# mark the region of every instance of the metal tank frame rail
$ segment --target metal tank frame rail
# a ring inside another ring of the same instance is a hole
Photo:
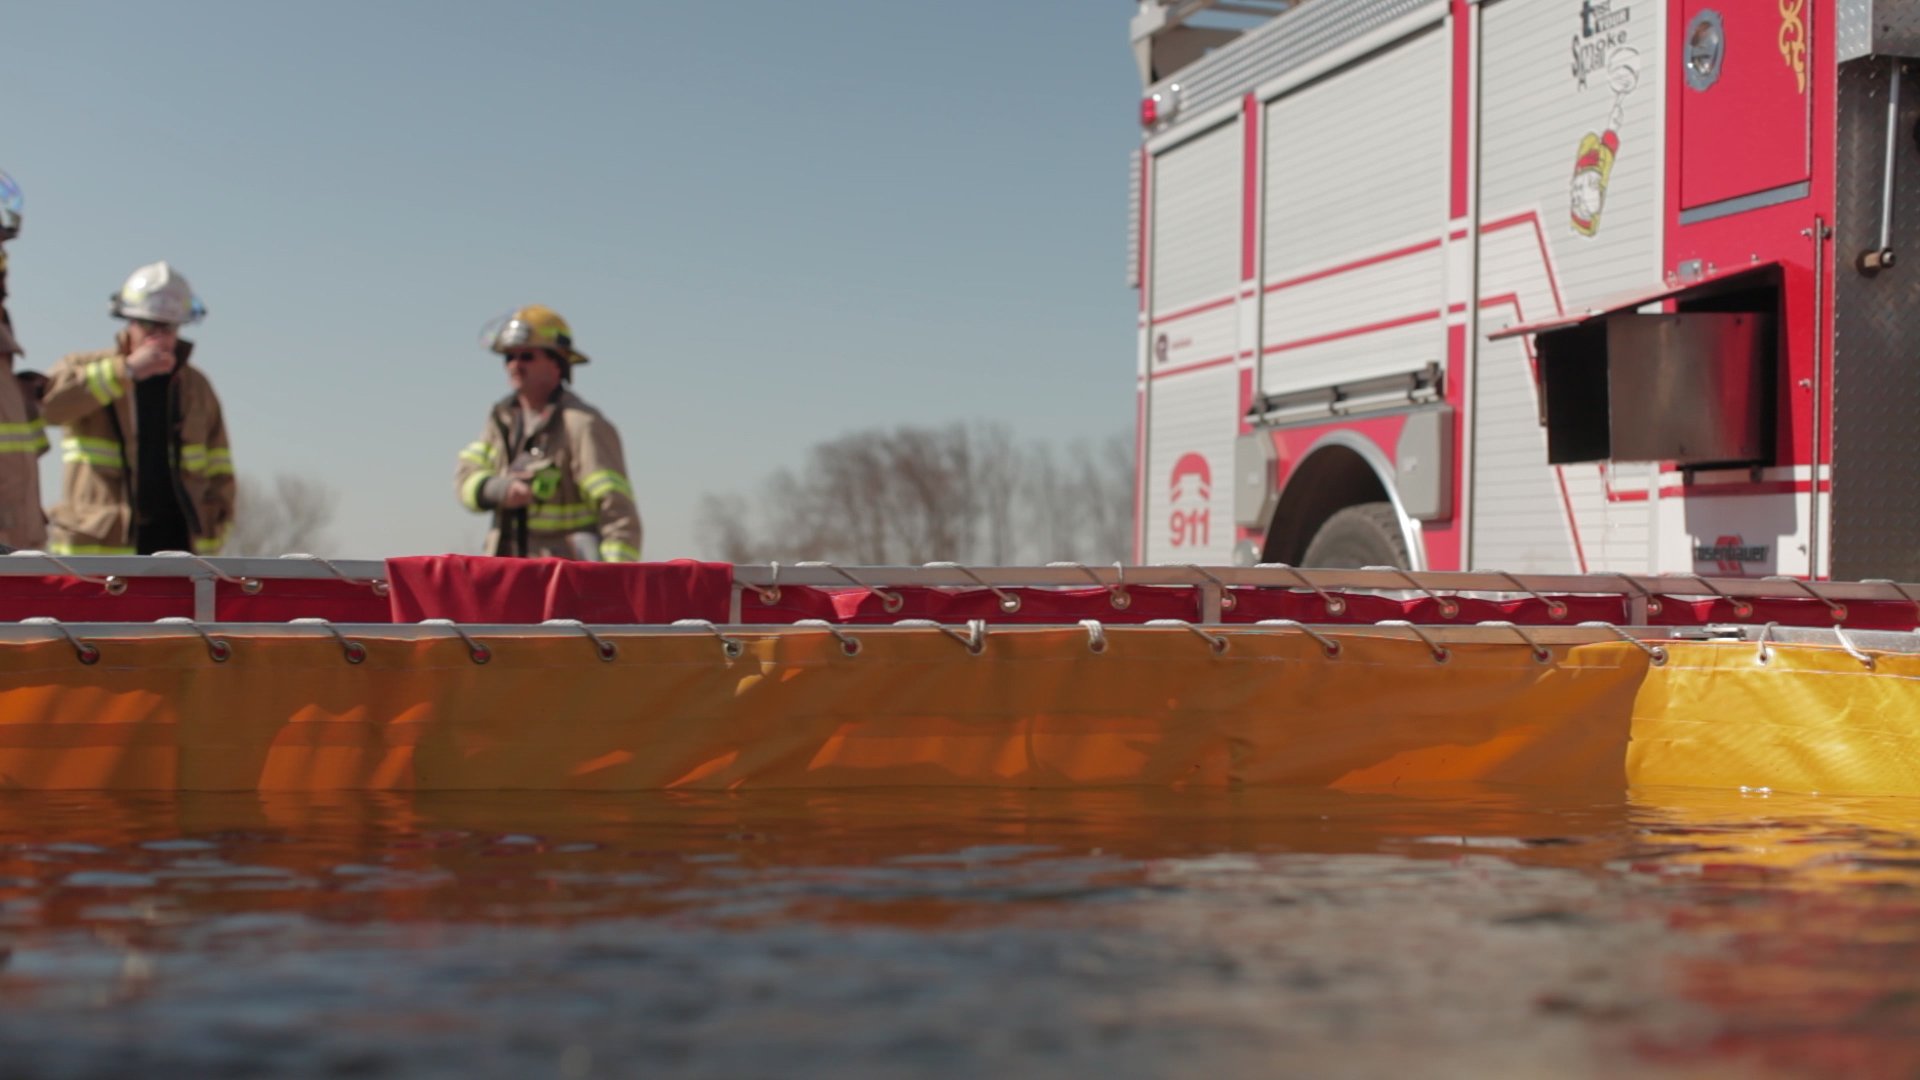
[[[1198,590],[1200,622],[1217,623],[1232,606],[1231,588],[1285,589],[1316,592],[1327,604],[1330,616],[1345,610],[1340,593],[1423,594],[1447,608],[1452,597],[1514,597],[1541,600],[1556,620],[1569,617],[1561,596],[1617,596],[1626,600],[1629,625],[1643,625],[1662,611],[1661,600],[1727,600],[1739,617],[1752,613],[1751,600],[1815,600],[1825,606],[1837,625],[1846,622],[1848,601],[1910,604],[1920,620],[1920,586],[1875,579],[1853,582],[1813,582],[1791,577],[1712,577],[1693,574],[1561,573],[1514,573],[1496,570],[1456,571],[1410,571],[1381,567],[1358,570],[1297,568],[1277,563],[1251,567],[1205,567],[1189,564],[1146,566],[1051,563],[1045,566],[965,566],[947,561],[918,567],[855,566],[809,563],[735,566],[729,621],[743,622],[742,593],[752,592],[768,603],[777,602],[781,585],[829,589],[918,587],[950,589],[1071,588],[1100,587],[1121,598],[1129,587],[1184,586]]]
[[[1198,623],[1215,625],[1232,606],[1234,589],[1268,589],[1317,594],[1333,617],[1345,611],[1344,594],[1423,595],[1432,599],[1511,597],[1546,601],[1553,621],[1569,617],[1557,596],[1615,596],[1625,600],[1625,625],[1643,626],[1662,611],[1662,601],[1728,601],[1738,619],[1751,614],[1753,600],[1818,600],[1838,626],[1846,624],[1850,603],[1889,602],[1911,605],[1920,621],[1920,585],[1873,579],[1854,582],[1809,581],[1790,577],[1749,578],[1670,574],[1408,571],[1390,568],[1313,569],[1274,564],[1250,567],[1088,565],[1079,563],[990,567],[938,562],[924,566],[844,566],[823,562],[734,566],[728,623],[738,625],[765,625],[746,620],[741,596],[750,591],[769,604],[778,600],[780,586],[869,590],[886,600],[896,587],[992,591],[1007,612],[1010,589],[1105,589],[1116,611],[1126,609],[1132,588],[1184,587],[1196,590]],[[383,598],[389,591],[383,560],[330,560],[300,553],[273,558],[204,557],[183,552],[150,556],[56,556],[35,550],[0,555],[0,576],[59,576],[96,584],[118,596],[132,579],[183,578],[193,582],[194,621],[218,622],[217,585],[226,582],[256,593],[264,581],[336,580],[365,586]]]
[[[927,632],[944,635],[973,657],[990,655],[994,640],[1072,630],[1086,634],[1090,653],[1110,652],[1115,634],[1133,637],[1157,636],[1183,641],[1222,660],[1230,661],[1235,640],[1297,635],[1315,641],[1329,662],[1338,663],[1346,652],[1341,643],[1375,639],[1421,642],[1437,663],[1446,663],[1449,646],[1504,646],[1528,651],[1536,662],[1548,663],[1553,649],[1625,641],[1648,653],[1657,665],[1665,661],[1658,642],[1756,642],[1760,656],[1769,644],[1835,645],[1858,657],[1865,651],[1920,654],[1920,632],[1741,626],[1697,628],[1624,627],[1609,623],[1520,628],[1501,622],[1441,626],[1389,620],[1373,624],[1311,625],[1288,620],[1213,625],[1170,619],[1111,625],[1090,618],[1064,624],[992,625],[978,618],[959,625],[920,619],[847,628],[812,620],[791,624],[720,624],[688,619],[669,625],[589,625],[568,619],[536,624],[453,624],[443,620],[393,624],[339,623],[313,617],[284,624],[208,623],[178,617],[149,622],[69,622],[38,616],[17,622],[0,622],[0,645],[61,640],[74,650],[79,664],[126,663],[113,646],[140,642],[190,639],[205,642],[216,665],[242,659],[257,639],[299,637],[337,641],[345,664],[361,666],[385,646],[426,641],[459,641],[477,667],[509,654],[516,642],[587,639],[601,661],[612,663],[625,656],[621,644],[660,639],[712,638],[720,646],[712,652],[718,663],[759,663],[747,655],[755,642],[827,633],[837,640],[844,660],[855,663],[864,653],[864,642]]]

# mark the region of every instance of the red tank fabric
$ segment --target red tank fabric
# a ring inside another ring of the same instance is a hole
[[[334,579],[288,580],[263,580],[258,593],[249,594],[239,583],[221,581],[216,583],[216,611],[220,622],[283,622],[298,618],[322,618],[337,622],[366,623],[386,623],[391,621],[390,600],[375,593],[370,584]]]
[[[465,623],[535,624],[550,619],[573,619],[596,624],[663,624],[689,617],[723,623],[728,617],[732,580],[732,565],[681,560],[663,563],[605,564],[553,559],[520,559],[449,555],[388,559],[391,621],[409,623],[437,617]]]
[[[118,596],[110,594],[104,585],[62,576],[0,576],[0,621],[17,621],[34,617],[50,617],[70,622],[145,622],[167,617],[190,617],[194,615],[193,582],[184,578],[126,578],[126,590]]]

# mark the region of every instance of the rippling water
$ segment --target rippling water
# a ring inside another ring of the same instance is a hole
[[[1606,797],[1457,788],[1408,796],[1317,791],[767,793],[735,796],[498,794],[335,797],[0,795],[0,1076],[871,1076],[1094,1075],[1529,1076],[1912,1076],[1920,1072],[1920,802],[1651,791]]]

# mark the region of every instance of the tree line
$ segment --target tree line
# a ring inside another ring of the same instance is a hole
[[[761,482],[757,495],[707,495],[696,522],[696,535],[708,556],[735,563],[820,560],[859,565],[915,565],[938,560],[997,566],[1065,560],[1105,564],[1130,557],[1134,449],[1125,434],[1065,444],[1018,440],[1002,424],[978,423],[857,431],[814,445],[796,467],[780,469]]]

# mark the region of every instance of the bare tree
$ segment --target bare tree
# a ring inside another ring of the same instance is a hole
[[[858,431],[813,446],[798,469],[781,470],[765,481],[759,499],[710,495],[703,504],[697,530],[705,546],[717,556],[735,562],[820,559],[857,564],[915,564],[943,559],[989,565],[1062,558],[1091,562],[1123,559],[1131,548],[1132,446],[1119,436],[1094,445],[1075,443],[1064,454],[1045,444],[1020,445],[1001,424]]]
[[[274,556],[292,552],[324,553],[335,545],[328,529],[334,517],[338,499],[337,493],[325,484],[303,476],[282,473],[274,476],[270,485],[240,479],[236,495],[236,519],[223,552],[233,555]]]

